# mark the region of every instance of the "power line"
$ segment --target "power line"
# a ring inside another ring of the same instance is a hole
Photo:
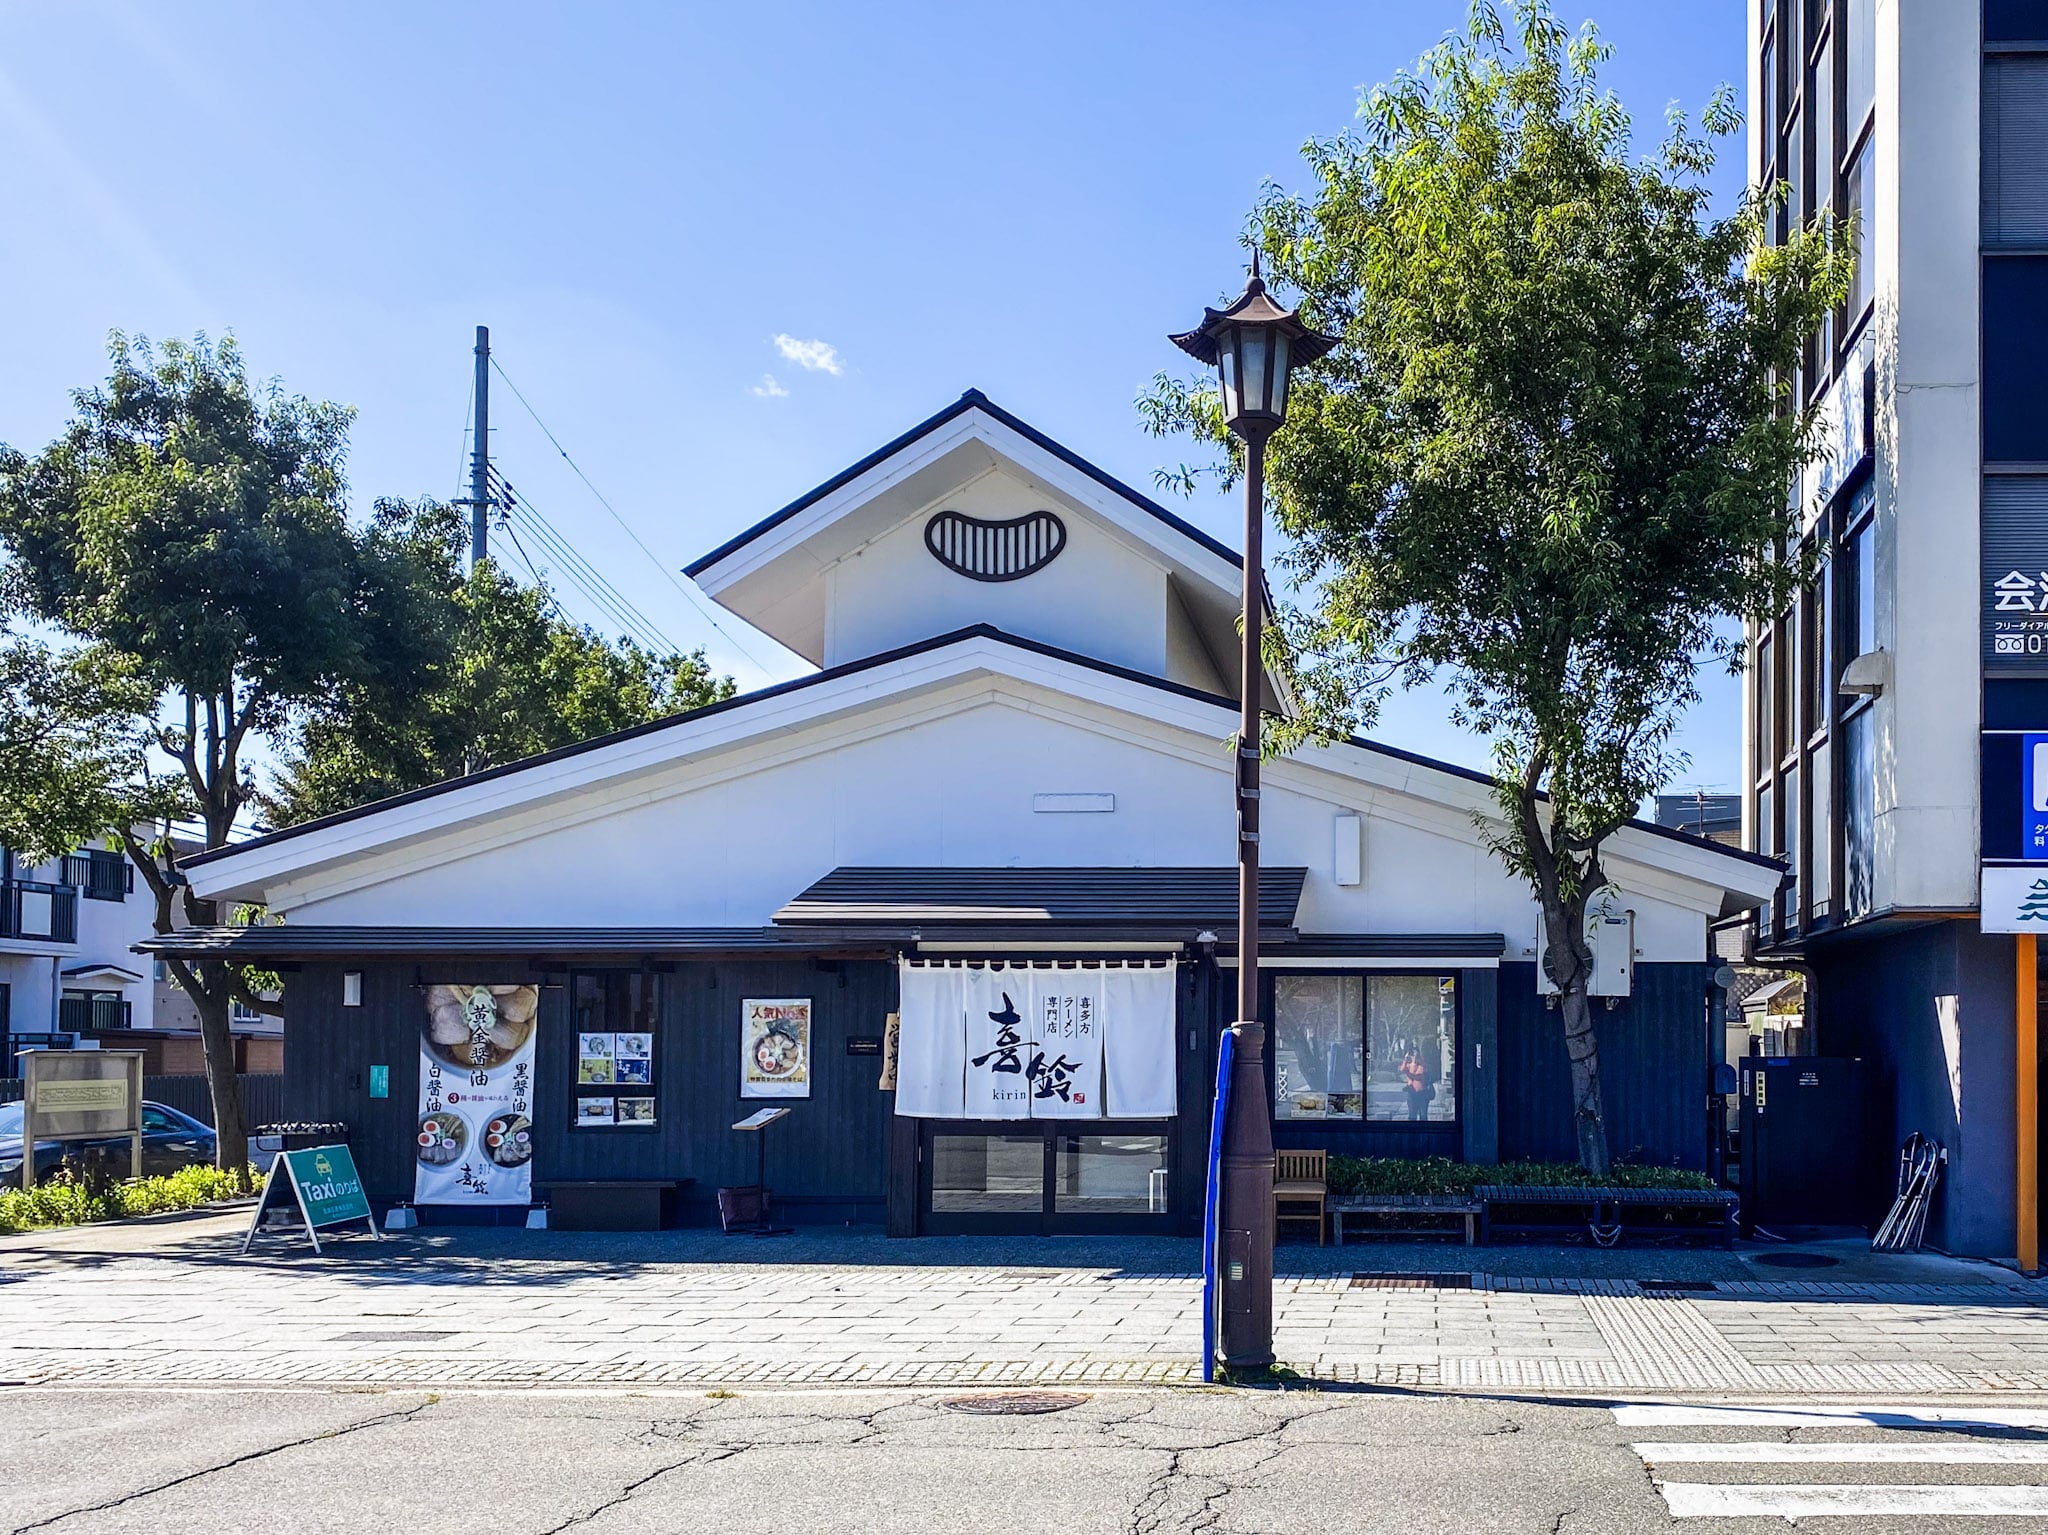
[[[702,594],[679,579],[666,562],[655,554],[584,472],[493,356],[490,364],[532,419],[583,484],[661,573],[688,601],[700,611],[711,626],[763,674],[772,677],[772,672],[720,622],[714,610]]]
[[[597,606],[647,648],[666,654],[681,654],[681,649],[661,629],[610,583],[540,511],[493,468],[491,472],[509,519],[517,519],[547,552],[561,562],[564,574]]]

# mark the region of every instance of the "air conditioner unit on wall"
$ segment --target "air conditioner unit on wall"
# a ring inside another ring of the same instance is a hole
[[[1620,907],[1612,898],[1595,898],[1585,916],[1585,931],[1592,958],[1592,972],[1588,987],[1589,995],[1617,999],[1631,995],[1635,947],[1633,934],[1634,912]],[[1551,979],[1547,963],[1549,948],[1540,918],[1537,937],[1537,984],[1540,995],[1555,996],[1559,990]]]

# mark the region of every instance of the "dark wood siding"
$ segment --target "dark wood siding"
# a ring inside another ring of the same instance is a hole
[[[1703,964],[1637,964],[1632,995],[1611,1011],[1596,998],[1595,1018],[1609,1146],[1614,1159],[1707,1170],[1709,1142],[1708,1093],[1711,1083],[1708,1007],[1711,967]],[[1576,1162],[1578,1156],[1561,1019],[1537,992],[1534,964],[1515,963],[1499,969],[1500,1159]]]
[[[889,1097],[878,1090],[879,1057],[846,1055],[848,1035],[880,1036],[894,997],[894,969],[888,963],[849,960],[834,967],[805,961],[681,964],[665,975],[656,1056],[657,1121],[653,1134],[571,1129],[568,1104],[575,1063],[566,973],[537,974],[521,960],[311,965],[286,977],[287,1053],[285,1112],[290,1119],[344,1122],[373,1200],[383,1204],[412,1197],[422,982],[541,983],[535,1097],[536,1181],[593,1176],[695,1179],[684,1208],[692,1218],[708,1219],[715,1188],[754,1180],[755,1141],[728,1127],[763,1104],[739,1097],[739,1006],[745,996],[813,998],[813,1096],[786,1101],[793,1112],[768,1131],[768,1177],[786,1216],[795,1219],[882,1221],[887,1178]],[[359,967],[363,975],[363,1006],[341,1007],[342,973]],[[390,1098],[368,1097],[368,1066],[390,1066]]]

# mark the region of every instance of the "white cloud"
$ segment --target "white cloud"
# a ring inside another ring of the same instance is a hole
[[[764,373],[760,382],[751,388],[750,392],[757,397],[768,398],[786,398],[789,392],[775,377],[772,373]]]
[[[821,340],[801,340],[787,334],[778,333],[771,339],[782,357],[808,371],[823,371],[836,376],[843,372],[843,365],[835,347]]]

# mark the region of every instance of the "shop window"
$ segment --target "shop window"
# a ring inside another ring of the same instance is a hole
[[[1371,976],[1367,981],[1369,1036],[1366,1117],[1372,1121],[1449,1122],[1456,1118],[1457,1009],[1455,980],[1447,976]]]
[[[1274,985],[1273,1075],[1276,1119],[1359,1119],[1364,1111],[1364,977],[1357,975],[1302,975],[1276,974]]]
[[[1843,917],[1850,921],[1870,914],[1874,899],[1875,786],[1874,707],[1867,704],[1844,720],[1842,728],[1842,786],[1844,857]]]
[[[1168,1211],[1167,1137],[1155,1134],[1060,1134],[1056,1137],[1054,1208],[1069,1213],[1158,1214]]]
[[[1983,263],[1983,426],[1985,459],[1996,462],[2048,462],[2048,370],[2040,365],[2048,350],[2048,256],[1987,257]]]
[[[1455,978],[1443,976],[1282,975],[1274,980],[1273,1070],[1276,1119],[1345,1120],[1391,1123],[1450,1122],[1456,1119],[1457,1004]]]
[[[932,1211],[940,1213],[967,1213],[1040,1212],[1043,1205],[1045,1141],[1042,1133],[994,1136],[940,1134],[932,1137]]]
[[[589,972],[576,974],[573,985],[574,1077],[570,1096],[572,1123],[576,1128],[604,1131],[653,1128],[656,1123],[657,1061],[655,1047],[660,1009],[661,976],[635,972]]]

